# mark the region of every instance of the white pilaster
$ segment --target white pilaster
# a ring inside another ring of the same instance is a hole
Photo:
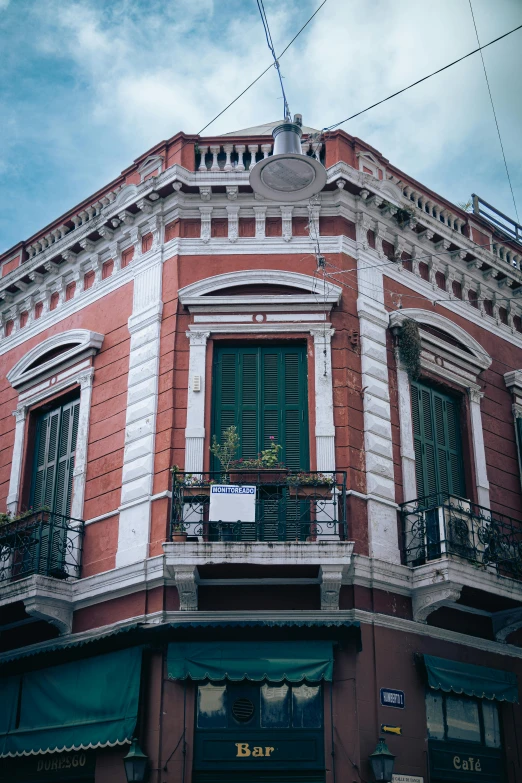
[[[190,343],[189,362],[189,380],[185,437],[185,471],[193,473],[201,473],[203,469],[203,453],[205,434],[204,422],[205,408],[206,345],[211,332],[186,332]],[[194,376],[200,377],[200,391],[194,391]]]
[[[24,405],[19,405],[13,413],[16,419],[15,432],[15,437],[12,456],[9,488],[7,500],[7,510],[14,514],[17,512],[22,465],[25,425],[27,414],[27,407]]]
[[[291,241],[292,237],[292,218],[293,206],[281,206],[282,224],[282,236],[285,242]]]
[[[487,508],[490,508],[489,482],[487,478],[487,472],[484,441],[483,436],[483,428],[480,403],[483,393],[473,388],[469,388],[469,394],[471,429],[473,445],[475,471],[476,479],[478,504]]]
[[[261,207],[254,207],[255,219],[255,239],[265,239],[266,223],[266,215],[267,209],[266,205]]]
[[[400,562],[395,501],[395,488],[386,341],[386,332],[390,318],[384,307],[383,270],[375,264],[375,258],[363,249],[366,244],[369,225],[365,213],[359,213],[357,228],[357,260],[359,295],[357,306],[360,321],[361,357],[364,422],[364,439],[366,462],[367,508],[370,556],[390,562]]]
[[[73,493],[71,505],[71,517],[78,519],[83,519],[83,509],[86,478],[88,437],[94,368],[90,368],[77,378],[80,385],[80,401],[78,427],[73,477]]]
[[[130,349],[124,456],[116,568],[148,557],[150,522],[150,510],[153,480],[160,343],[162,273],[161,253],[157,253],[152,257],[147,257],[146,265],[136,265],[134,280],[133,311],[128,323],[130,335]]]
[[[417,491],[415,467],[415,456],[413,430],[411,410],[411,393],[409,377],[406,371],[402,368],[398,355],[396,355],[397,367],[398,403],[399,408],[400,438],[401,444],[400,448],[401,458],[404,501],[414,500],[417,496]]]
[[[335,471],[335,433],[333,409],[332,371],[331,360],[331,341],[334,331],[328,323],[324,327],[310,330],[314,340],[315,382],[315,406],[316,424],[315,429],[316,441],[317,471]]]

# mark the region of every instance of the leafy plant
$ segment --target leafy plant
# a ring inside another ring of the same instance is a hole
[[[47,511],[51,510],[47,507],[40,507],[36,512],[31,508],[19,513],[14,515],[9,511],[0,513],[0,526],[6,525],[12,522],[16,522],[30,517],[39,511]]]
[[[334,478],[321,473],[311,473],[301,472],[296,474],[292,474],[288,476],[287,481],[288,485],[293,486],[321,486],[326,485],[331,487],[334,483]]]
[[[240,444],[240,441],[237,429],[234,425],[225,429],[223,433],[223,438],[220,443],[214,434],[211,448],[211,452],[220,463],[224,471],[228,472],[231,464],[234,460]]]
[[[410,222],[414,216],[414,210],[407,208],[401,208],[396,211],[393,217],[401,228],[407,226]]]
[[[233,469],[274,469],[285,468],[284,464],[280,462],[279,457],[282,446],[276,443],[274,436],[270,436],[270,446],[263,450],[255,458],[242,458],[238,460],[232,460],[229,466]]]
[[[465,212],[471,212],[472,210],[472,201],[471,199],[465,202],[456,202],[458,207],[464,211]]]
[[[421,370],[421,359],[422,343],[418,325],[413,319],[405,319],[403,322],[398,334],[398,344],[399,358],[411,380],[415,380],[419,378]]]

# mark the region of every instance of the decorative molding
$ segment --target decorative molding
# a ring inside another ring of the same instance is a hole
[[[13,387],[18,389],[41,378],[41,376],[55,373],[72,360],[76,361],[82,357],[90,355],[99,350],[103,342],[104,335],[99,333],[83,329],[74,329],[56,334],[43,341],[26,353],[23,358],[19,360],[7,374],[7,378]],[[55,356],[36,367],[31,366],[47,354],[67,345],[72,345],[69,349]]]
[[[178,591],[180,606],[180,611],[198,611],[198,586],[199,576],[197,567],[189,565],[174,565],[167,566],[168,572]],[[179,544],[176,546],[184,546],[184,544]]]
[[[339,611],[339,597],[343,579],[343,569],[337,566],[320,565],[321,603],[321,610],[326,611],[332,610]]]
[[[497,612],[492,615],[493,630],[495,635],[495,639],[500,642],[506,642],[509,635],[522,628],[522,608],[515,608]]]
[[[456,602],[460,597],[463,585],[459,584],[435,584],[414,592],[412,599],[413,616],[415,621],[421,623],[426,623],[428,615],[448,602]]]

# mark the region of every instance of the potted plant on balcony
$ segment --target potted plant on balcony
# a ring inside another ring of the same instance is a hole
[[[298,472],[298,473],[289,475],[287,479],[287,483],[290,489],[290,494],[298,499],[327,499],[331,497],[334,483],[334,477],[325,475],[321,473]]]
[[[270,445],[264,449],[255,458],[242,458],[238,460],[234,460],[230,463],[231,481],[239,483],[254,483],[277,484],[285,481],[288,471],[286,467],[280,460],[280,453],[282,446],[276,443],[274,436],[270,436]]]
[[[200,475],[180,472],[179,467],[176,465],[171,468],[171,472],[173,477],[173,491],[185,499],[190,503],[192,498],[203,497],[208,497],[210,492],[210,486],[217,482],[213,479],[206,478]]]
[[[224,481],[228,480],[228,474],[231,464],[234,460],[240,444],[239,435],[235,426],[230,426],[224,430],[222,440],[218,441],[215,435],[213,436],[212,445],[210,450],[220,464],[225,474]]]
[[[179,543],[186,542],[187,538],[187,533],[184,526],[182,522],[178,522],[173,524],[172,529],[172,533],[171,538],[172,542]]]

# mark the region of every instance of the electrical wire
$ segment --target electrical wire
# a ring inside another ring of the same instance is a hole
[[[434,76],[451,67],[491,45],[499,41],[518,30],[522,29],[522,24],[486,44],[481,46],[456,60],[431,73],[383,99],[341,121],[321,129],[325,132],[330,131],[347,122],[363,114],[373,108],[391,99]]]
[[[290,119],[291,116],[288,102],[284,88],[282,75],[272,39],[268,21],[264,7],[263,0],[257,0],[257,4],[264,29],[268,47],[272,54],[274,60],[274,64],[279,78],[284,104],[284,115],[285,119]]]
[[[507,162],[496,112],[495,108],[488,76],[482,51],[480,51],[480,54],[486,82],[498,136],[504,162],[507,177],[513,201],[517,222],[520,222],[516,201],[510,175]],[[477,41],[480,48],[480,41],[476,22],[471,0],[469,0],[469,4]]]
[[[200,135],[232,106],[274,66],[274,63],[272,63],[255,79],[220,112],[199,131],[197,135]],[[314,13],[309,18],[278,56],[276,59],[280,60],[321,9],[326,4],[327,0],[323,0]],[[187,140],[183,146],[189,143]]]

